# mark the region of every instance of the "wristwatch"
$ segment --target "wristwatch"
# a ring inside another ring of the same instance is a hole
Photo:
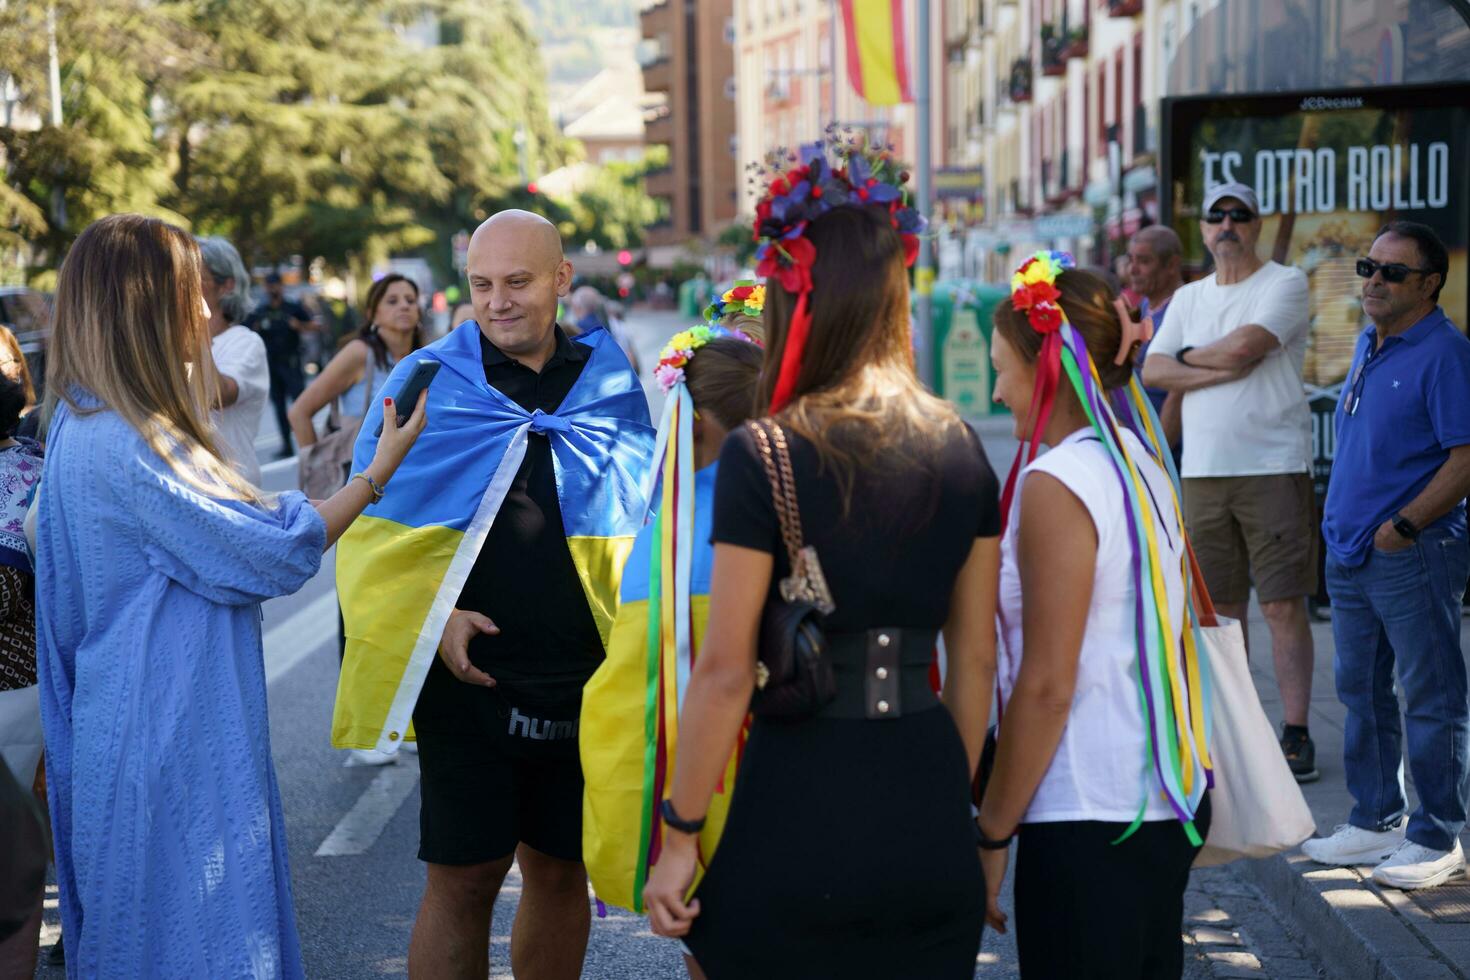
[[[1396,511],[1390,518],[1392,525],[1399,535],[1410,541],[1416,541],[1420,534],[1420,529],[1409,520]]]
[[[695,820],[687,820],[679,816],[670,799],[666,798],[661,803],[661,814],[664,824],[676,830],[692,835],[699,834],[706,824],[706,818],[702,817]]]
[[[1185,359],[1185,355],[1195,348],[1192,346],[1185,346],[1180,348],[1175,355],[1176,360],[1183,365],[1193,367]]]

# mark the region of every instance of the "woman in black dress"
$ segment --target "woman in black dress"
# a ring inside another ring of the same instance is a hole
[[[999,523],[996,481],[976,438],[950,406],[922,389],[912,368],[905,242],[894,208],[861,204],[808,210],[800,236],[816,250],[805,279],[786,267],[769,271],[765,325],[770,340],[758,395],[789,440],[804,540],[816,549],[835,607],[824,624],[838,681],[838,697],[814,717],[788,722],[757,716],[752,724],[722,841],[692,901],[684,901],[699,862],[695,836],[677,828],[698,826],[752,701],[762,608],[790,570],[763,461],[750,429],[739,429],[724,442],[715,494],[714,557],[708,630],[683,702],[677,757],[662,824],[661,853],[644,893],[655,933],[680,937],[708,978],[972,978],[984,915],[984,892],[970,807],[970,781],[982,746],[994,676]],[[902,698],[874,700],[863,650],[875,643],[900,647]],[[936,634],[944,631],[947,667],[942,704],[926,682]],[[783,256],[810,257],[810,250],[785,239]],[[810,308],[809,336],[792,326]]]

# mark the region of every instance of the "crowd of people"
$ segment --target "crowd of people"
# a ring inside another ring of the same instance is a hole
[[[888,158],[842,142],[809,152],[770,183],[755,224],[761,282],[737,282],[648,366],[666,399],[655,427],[636,364],[598,297],[578,293],[555,226],[524,210],[491,215],[470,238],[466,272],[471,300],[445,337],[428,343],[417,285],[394,274],[371,285],[360,330],[304,389],[278,379],[312,320],[269,279],[265,304],[247,312],[248,273],[232,245],[133,214],[101,219],[77,238],[62,267],[42,406],[15,351],[0,363],[0,801],[22,832],[40,826],[28,793],[42,756],[69,977],[302,977],[282,807],[270,753],[259,604],[300,588],[335,543],[343,654],[330,741],[377,765],[413,745],[422,768],[419,855],[428,872],[406,959],[411,977],[485,977],[494,903],[514,862],[524,881],[510,946],[518,978],[580,976],[591,922],[587,887],[680,941],[691,977],[973,977],[984,928],[1014,929],[1024,978],[1180,977],[1184,888],[1213,822],[1209,712],[1192,643],[1204,591],[1224,618],[1244,622],[1252,589],[1267,624],[1284,713],[1280,751],[1298,782],[1319,778],[1308,719],[1314,653],[1304,598],[1316,591],[1317,539],[1301,373],[1309,319],[1304,275],[1257,255],[1261,211],[1251,188],[1227,183],[1206,193],[1198,226],[1215,271],[1185,285],[1179,236],[1149,228],[1132,241],[1124,271],[1138,306],[1062,252],[1036,252],[1018,268],[994,321],[995,399],[1011,411],[1022,450],[1002,483],[972,429],[914,375],[907,275],[924,228]],[[1449,262],[1432,230],[1395,221],[1357,263],[1368,321],[1337,411],[1338,451],[1323,527],[1352,811],[1345,825],[1303,846],[1321,864],[1376,864],[1374,878],[1394,888],[1433,887],[1458,872],[1470,784],[1470,707],[1460,633],[1470,461],[1470,343],[1436,304]],[[19,833],[0,899],[0,969],[33,963],[47,857],[41,835]],[[313,492],[262,492],[253,442],[267,398]],[[1014,843],[1015,902],[1008,917],[998,898]],[[1402,728],[1420,805],[1406,814]],[[414,405],[393,402],[409,378],[432,377]],[[1148,677],[1185,678],[1167,696]],[[1394,672],[1409,704],[1401,726]]]

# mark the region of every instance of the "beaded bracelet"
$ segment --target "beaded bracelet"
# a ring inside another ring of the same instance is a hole
[[[351,479],[362,479],[368,484],[373,498],[371,503],[376,504],[383,499],[385,492],[385,488],[377,483],[374,479],[365,473],[355,473]]]

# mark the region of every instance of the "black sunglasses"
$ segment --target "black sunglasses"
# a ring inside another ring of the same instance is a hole
[[[1370,279],[1377,273],[1381,272],[1384,281],[1391,284],[1398,284],[1404,282],[1411,273],[1426,275],[1435,270],[1414,268],[1401,263],[1381,263],[1368,258],[1359,258],[1356,263],[1356,274],[1361,278]]]
[[[1236,224],[1248,223],[1255,220],[1255,214],[1247,208],[1239,207],[1226,210],[1215,208],[1209,210],[1204,219],[1208,224],[1221,224],[1227,216]]]

